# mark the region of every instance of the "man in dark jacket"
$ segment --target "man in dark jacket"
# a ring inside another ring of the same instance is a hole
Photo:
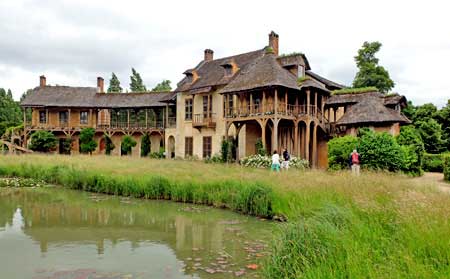
[[[290,155],[288,151],[287,152],[287,148],[284,147],[283,154],[282,153],[283,158],[283,162],[282,163],[281,168],[284,169],[288,170],[289,169],[289,165]]]

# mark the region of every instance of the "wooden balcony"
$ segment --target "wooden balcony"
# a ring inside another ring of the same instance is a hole
[[[216,118],[215,113],[202,113],[200,114],[194,114],[193,117],[192,124],[194,128],[215,128],[216,126]]]
[[[275,113],[274,105],[269,103],[264,106],[264,108],[261,104],[257,104],[250,106],[245,106],[236,108],[232,108],[226,111],[226,118],[249,118],[267,116],[274,115]],[[308,116],[315,117],[321,119],[322,115],[320,109],[313,105],[287,105],[283,103],[278,105],[276,112],[278,116],[284,116],[297,117]]]

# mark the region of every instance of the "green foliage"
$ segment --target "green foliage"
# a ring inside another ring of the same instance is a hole
[[[357,73],[353,82],[353,87],[357,88],[360,87],[368,87],[372,86],[377,88],[381,92],[386,93],[394,87],[395,83],[391,79],[387,70],[383,67],[378,65],[379,60],[374,56],[381,48],[382,44],[378,42],[364,42],[362,48],[358,50],[358,55],[354,57],[359,70]]]
[[[404,165],[402,170],[409,173],[419,175],[422,173],[422,163],[425,150],[423,141],[418,131],[412,126],[402,126],[399,135],[396,139],[398,144],[402,146],[404,156]]]
[[[290,52],[292,53],[282,54],[278,56],[282,58],[284,57],[299,56],[303,56],[304,54],[300,52]]]
[[[426,152],[436,154],[444,151],[445,147],[445,142],[442,137],[442,130],[441,126],[435,119],[431,118],[424,118],[424,120],[420,120],[415,123],[420,135],[423,140]]]
[[[272,163],[272,160],[270,156],[268,156],[256,154],[257,155],[253,155],[245,157],[240,160],[240,164],[246,167],[259,168],[270,168]],[[304,170],[309,168],[309,162],[306,160],[299,158],[291,156],[289,163],[290,168],[296,168],[294,169]]]
[[[424,154],[422,167],[424,171],[429,172],[443,172],[443,158],[444,154]]]
[[[95,130],[94,128],[82,128],[80,132],[80,149],[82,153],[87,153],[92,154],[92,153],[97,147],[97,142],[94,140]]]
[[[340,170],[345,169],[349,167],[349,156],[352,151],[357,148],[359,144],[358,142],[358,138],[348,135],[349,136],[338,137],[331,139],[328,143],[328,158],[329,168],[335,170]]]
[[[412,101],[408,101],[406,107],[402,109],[402,113],[409,119],[412,121],[414,121],[416,112],[416,108],[413,104]]]
[[[233,160],[233,141],[231,140],[223,140],[221,144],[221,151],[220,158],[221,162],[232,162]]]
[[[19,125],[22,121],[22,113],[18,102],[14,101],[12,93],[10,89],[6,90],[0,87],[0,137],[4,134],[7,128]]]
[[[164,159],[165,157],[165,149],[162,147],[161,146],[158,152],[153,152],[149,154],[149,157],[153,159]]]
[[[437,114],[437,119],[440,124],[441,124],[443,132],[443,136],[442,137],[445,142],[445,150],[450,151],[450,98],[447,103]]]
[[[224,162],[221,154],[215,154],[211,157],[208,157],[203,160],[206,163],[222,163]]]
[[[257,154],[262,156],[266,156],[267,154],[267,150],[264,148],[263,143],[261,138],[258,138],[256,141],[255,146]]]
[[[65,139],[62,143],[63,146],[62,147],[63,154],[70,154],[71,152],[72,143],[72,139],[69,137]]]
[[[272,47],[268,46],[265,48],[265,53],[268,54],[274,54],[274,49]]]
[[[372,86],[373,87],[369,87],[351,88],[345,88],[337,90],[332,91],[332,95],[351,94],[358,94],[372,92],[378,92],[378,90],[377,88]]]
[[[361,156],[361,165],[369,169],[378,170],[398,171],[404,169],[404,155],[400,146],[390,134],[386,133],[376,133],[372,131],[365,133],[360,139],[358,152]]]
[[[447,154],[444,158],[443,170],[444,174],[444,180],[449,181],[450,181],[450,155]]]
[[[151,150],[151,144],[150,137],[148,133],[147,133],[143,135],[141,139],[141,156],[144,157],[148,156]]]
[[[113,71],[112,76],[109,82],[109,86],[107,90],[108,93],[121,93],[123,90],[121,86],[120,87],[120,82],[118,78],[117,77]]]
[[[130,77],[131,82],[130,84],[130,88],[131,92],[144,92],[148,90],[146,88],[139,73],[133,68],[132,69],[132,74]]]
[[[105,142],[105,153],[106,155],[110,155],[112,150],[116,147],[115,146],[112,141],[110,137],[109,136],[105,134],[104,136]]]
[[[18,164],[5,167],[5,163],[0,162],[0,175],[5,176],[13,176],[38,179],[53,184],[57,184],[72,189],[138,198],[155,199],[162,199],[189,203],[202,204],[230,209],[245,214],[271,218],[273,214],[272,204],[275,198],[272,188],[263,184],[255,182],[224,181],[211,183],[207,181],[194,184],[190,181],[183,182],[154,174],[138,176],[103,174],[97,171],[91,171],[66,165]]]
[[[171,84],[170,86],[171,82],[170,80],[163,80],[162,82],[157,84],[152,90],[152,92],[162,92],[171,91],[172,89]]]
[[[305,75],[305,76],[300,77],[297,79],[297,83],[300,85],[301,84],[307,80],[308,80],[312,79],[310,77]]]
[[[57,146],[57,139],[54,134],[48,131],[37,131],[31,135],[31,142],[29,146],[30,149],[39,152],[48,152],[53,149]]]
[[[132,148],[136,146],[137,142],[134,139],[134,138],[129,135],[125,135],[122,139],[121,146],[121,155],[131,155],[132,149]]]

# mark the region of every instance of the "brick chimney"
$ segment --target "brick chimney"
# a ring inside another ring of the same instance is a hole
[[[204,54],[204,60],[207,61],[212,61],[213,59],[213,57],[214,51],[210,49],[205,49]]]
[[[269,35],[269,47],[271,47],[274,51],[275,55],[278,56],[279,54],[279,35],[277,34],[273,31],[271,31],[271,33]]]
[[[42,88],[46,86],[46,77],[43,75],[41,75],[40,78],[40,87]]]
[[[100,93],[104,93],[104,79],[101,77],[97,77],[97,92]]]

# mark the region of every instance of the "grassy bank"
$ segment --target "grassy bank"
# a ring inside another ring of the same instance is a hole
[[[448,278],[450,274],[450,196],[439,191],[432,185],[420,185],[417,180],[403,176],[381,173],[367,173],[358,178],[351,177],[347,172],[330,173],[318,171],[290,171],[286,173],[274,174],[264,170],[243,168],[235,165],[220,165],[191,162],[125,158],[79,156],[75,157],[28,155],[13,157],[0,157],[0,175],[31,177],[71,188],[148,198],[167,199],[206,204],[228,208],[248,214],[267,216],[282,215],[289,217],[289,221],[276,235],[272,249],[272,255],[263,266],[266,278]]]

